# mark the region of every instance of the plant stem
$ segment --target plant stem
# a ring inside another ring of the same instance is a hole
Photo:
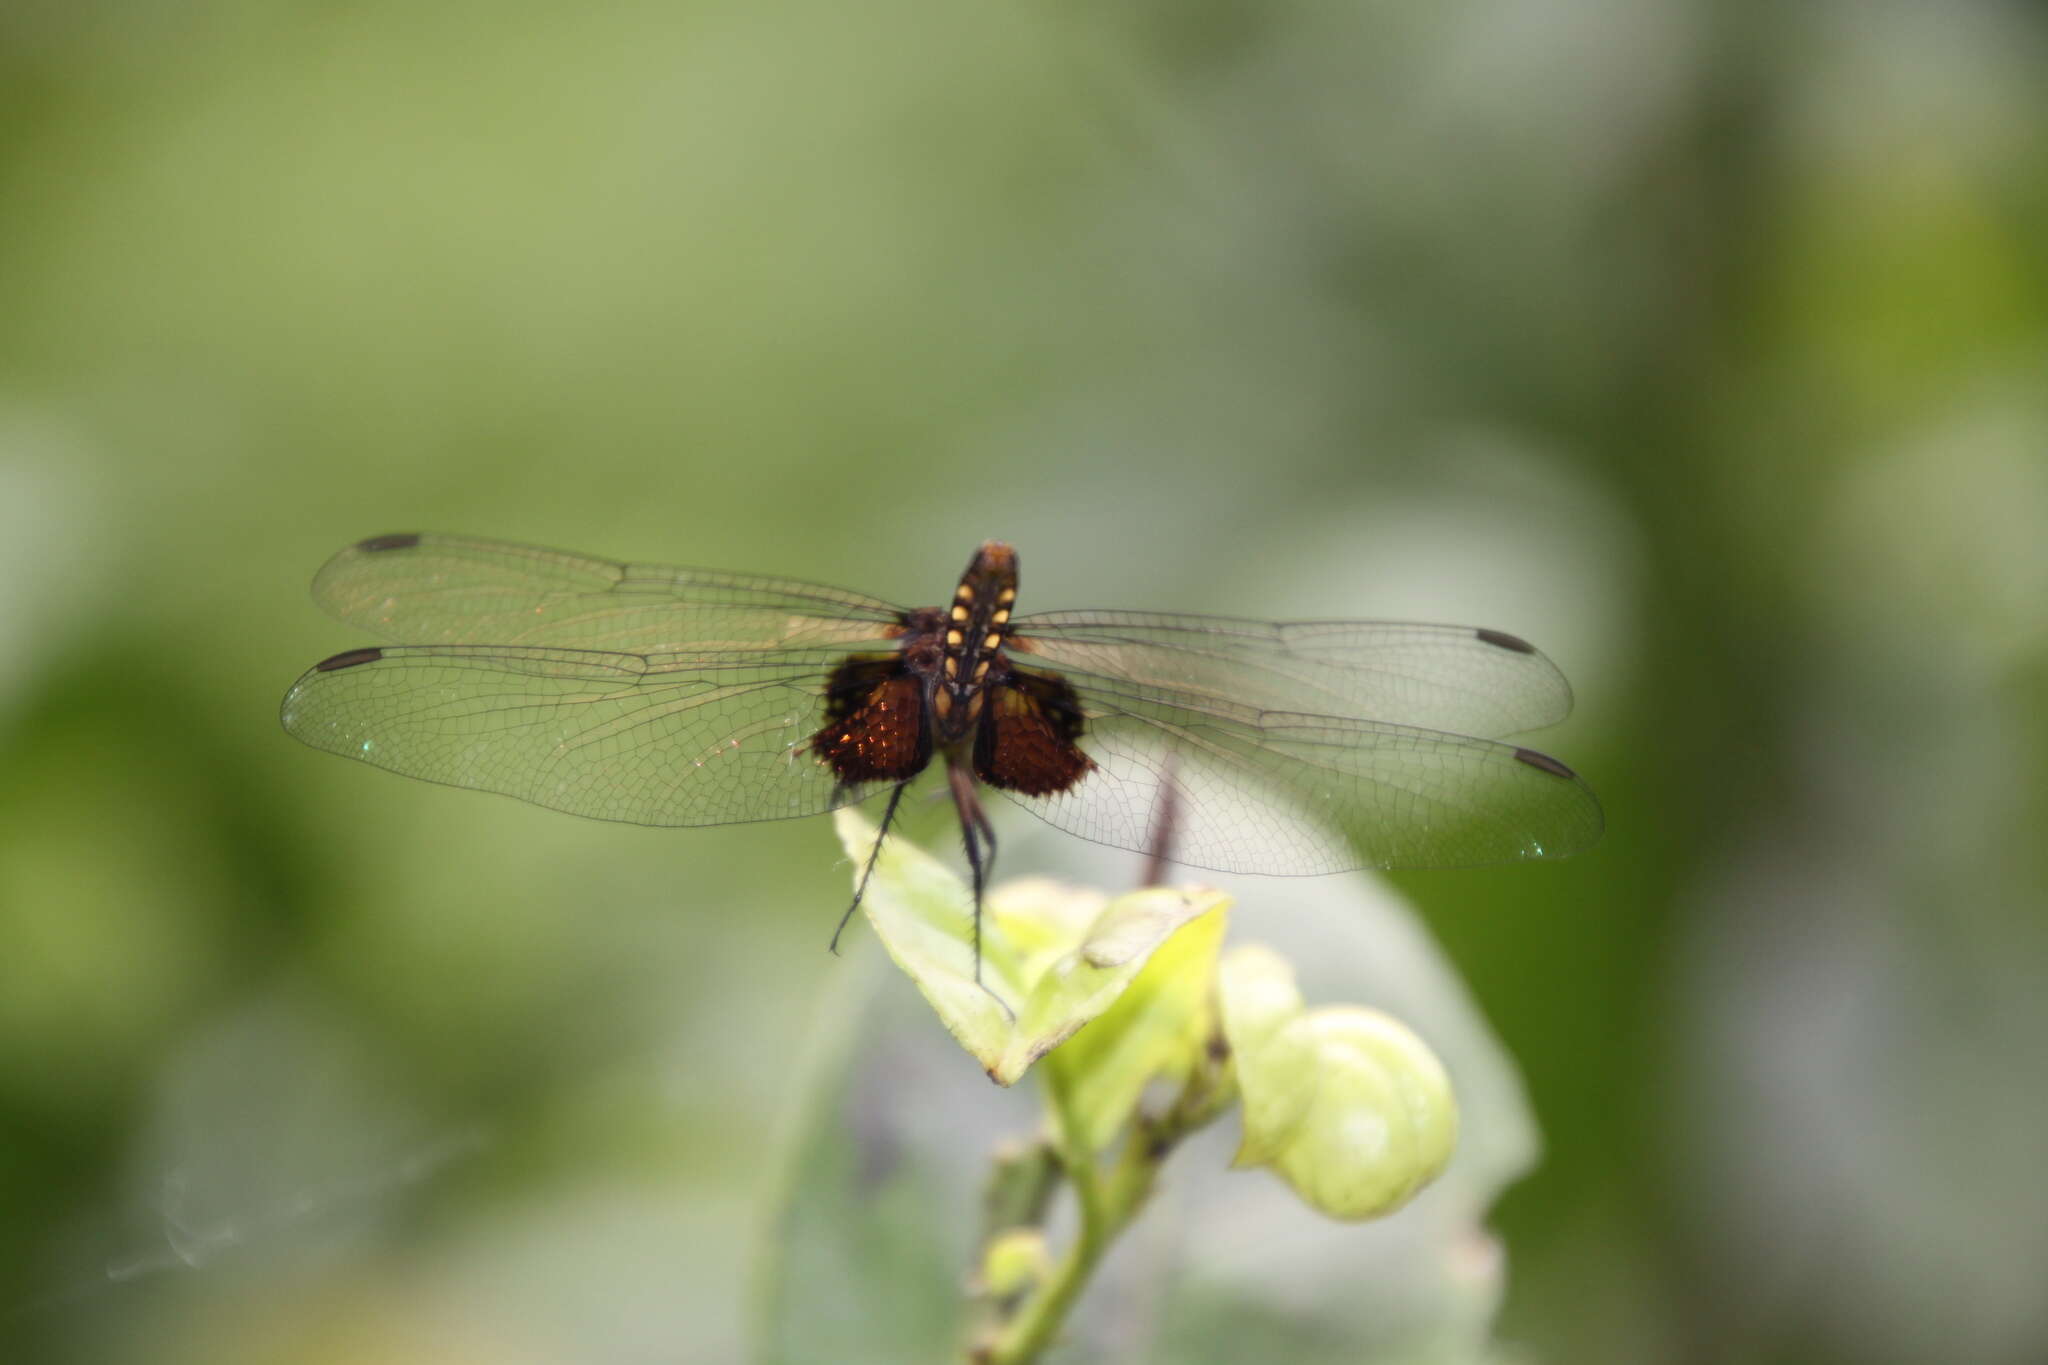
[[[1048,1089],[1060,1132],[1057,1148],[1064,1173],[1074,1189],[1079,1207],[1079,1229],[1071,1246],[1046,1278],[974,1358],[983,1365],[1029,1365],[1051,1346],[1072,1307],[1108,1247],[1141,1210],[1154,1189],[1161,1164],[1183,1137],[1212,1121],[1226,1108],[1231,1094],[1214,1072],[1199,1068],[1168,1112],[1156,1118],[1135,1114],[1117,1162],[1106,1172],[1089,1148],[1064,1086],[1049,1072]]]
[[[1045,1283],[1029,1296],[993,1343],[985,1358],[991,1365],[1020,1365],[1036,1359],[1050,1344],[1106,1248],[1150,1190],[1150,1174],[1134,1175],[1128,1155],[1118,1165],[1116,1175],[1107,1180],[1089,1151],[1075,1145],[1076,1132],[1064,1131],[1061,1147],[1064,1169],[1078,1199],[1080,1227],[1074,1240]],[[1056,1099],[1054,1105],[1064,1124],[1071,1111]]]

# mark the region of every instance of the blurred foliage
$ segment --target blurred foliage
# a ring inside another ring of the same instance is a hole
[[[1113,1005],[1012,1087],[993,1092],[931,1017],[948,999],[929,990],[933,957],[903,953],[909,919],[921,918],[955,944],[964,885],[892,839],[864,901],[879,944],[921,987],[853,962],[820,1011],[771,1230],[759,1258],[755,1361],[951,1359],[964,1334],[996,1359],[1027,1358],[1053,1322],[1058,1346],[1044,1357],[1077,1364],[1285,1359],[1307,1365],[1368,1359],[1438,1365],[1496,1359],[1491,1333],[1507,1263],[1484,1221],[1504,1186],[1526,1174],[1536,1155],[1531,1118],[1511,1060],[1410,908],[1378,882],[1334,877],[1273,882],[1244,917],[1213,893],[1155,952]],[[987,909],[1008,949],[1038,938],[1045,959],[1082,932],[1111,949],[1146,946],[1177,891],[1155,887],[1110,900],[1091,888],[1027,878],[993,887]],[[938,1262],[995,1276],[1004,1251],[1054,1260],[1044,1297],[999,1302],[973,1279],[933,1267]],[[1277,929],[1281,945],[1233,948],[1212,993],[1185,988],[1215,974],[1225,922]],[[873,825],[843,812],[837,821],[850,856],[871,847]],[[1128,859],[1103,850],[1088,861],[1093,878],[1124,876]],[[1232,1076],[1245,1087],[1244,1132],[1261,1150],[1237,1143]],[[1129,1071],[1160,1072],[1134,1117]],[[1319,1000],[1307,1013],[1288,962],[1301,962]],[[1003,1230],[1030,1229],[1031,1244],[1004,1248]],[[1324,1141],[1346,1123],[1365,1129],[1339,1145]],[[1228,1050],[1212,1051],[1212,1022],[1230,1037]],[[1377,1000],[1387,1013],[1323,1001]],[[1250,1158],[1269,1171],[1230,1169]]]
[[[1499,1211],[1513,1263],[1502,1332],[1548,1360],[2033,1361],[2048,1352],[2039,1039],[2048,1036],[2048,547],[2048,12],[2008,0],[1452,0],[1448,3],[620,4],[21,0],[0,8],[0,1199],[0,1355],[11,1360],[708,1360],[739,1353],[745,1261],[776,1178],[764,1134],[794,1107],[813,1002],[848,974],[822,951],[844,880],[825,822],[674,833],[600,826],[330,762],[277,733],[276,701],[300,667],[356,641],[305,602],[304,583],[333,549],[374,532],[444,528],[631,557],[805,575],[908,601],[939,600],[971,544],[997,534],[1021,546],[1025,604],[1467,620],[1536,639],[1580,688],[1574,723],[1546,741],[1592,779],[1611,818],[1601,850],[1562,867],[1402,877],[1525,1073],[1548,1155]],[[1087,852],[1008,824],[1003,871],[1069,871]],[[959,1273],[967,1249],[916,1244],[938,1274]]]

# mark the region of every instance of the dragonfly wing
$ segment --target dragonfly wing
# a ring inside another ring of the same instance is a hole
[[[283,728],[310,745],[413,777],[504,794],[572,814],[647,825],[702,825],[806,816],[858,799],[806,750],[806,742],[824,721],[820,679],[839,654],[829,650],[641,655],[547,648],[460,645],[360,649],[333,657],[303,675],[283,700]]]
[[[856,644],[878,640],[902,618],[898,607],[861,594],[795,581],[651,564],[628,564],[532,547],[446,535],[423,534],[376,537],[340,551],[316,576],[312,595],[332,615],[384,638],[411,644],[502,644],[659,654],[692,651],[768,649],[792,645]]]
[[[1139,853],[1156,847],[1163,823],[1171,828],[1171,859],[1216,871],[1276,874],[1327,874],[1361,867],[1400,868],[1479,866],[1569,855],[1596,843],[1604,823],[1590,788],[1557,761],[1512,745],[1354,718],[1261,711],[1148,693],[1107,696],[1098,691],[1083,694],[1089,720],[1081,744],[1098,765],[1069,791],[1039,798],[1004,793],[1063,831]]]
[[[1354,718],[1459,734],[1498,738],[1562,722],[1573,704],[1569,685],[1551,660],[1514,635],[1471,627],[1371,621],[1273,622],[1187,615],[1090,611],[1037,614],[1017,619],[1015,648],[1085,687],[1090,678],[1208,698],[1261,709]]]

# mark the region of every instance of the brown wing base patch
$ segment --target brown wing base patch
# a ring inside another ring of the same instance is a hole
[[[1076,744],[1085,727],[1080,703],[1071,686],[1062,678],[1019,670],[990,690],[976,738],[973,760],[974,775],[991,786],[1033,796],[1049,795],[1068,790],[1096,765]]]
[[[931,755],[929,728],[925,722],[923,689],[918,679],[906,671],[899,656],[847,659],[834,671],[827,685],[827,723],[811,738],[810,750],[848,786],[871,782],[904,781],[926,767]]]

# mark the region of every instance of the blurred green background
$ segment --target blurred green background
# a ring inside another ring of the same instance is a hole
[[[941,600],[980,538],[1019,545],[1025,609],[1093,606],[1465,620],[1536,639],[1578,686],[1574,721],[1539,742],[1588,774],[1610,812],[1603,848],[1563,866],[1402,877],[1526,1075],[1547,1155],[1496,1211],[1512,1260],[1501,1337],[1539,1361],[2035,1361],[2048,1356],[2048,918],[2048,11],[2012,0],[1568,0],[614,4],[17,0],[0,8],[0,1355],[9,1361],[723,1361],[742,1353],[747,1275],[817,999],[846,967],[822,951],[848,880],[826,821],[683,832],[604,826],[334,762],[281,735],[276,702],[303,666],[361,640],[319,615],[305,587],[328,553],[371,533],[436,528],[645,559],[813,577],[912,603]],[[1064,841],[1018,841],[1005,871],[1059,872]]]

